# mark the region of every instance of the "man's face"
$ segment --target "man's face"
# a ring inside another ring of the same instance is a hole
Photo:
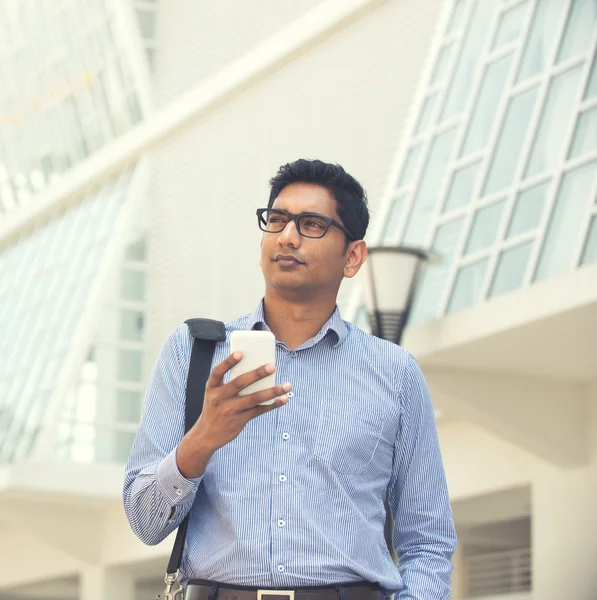
[[[359,264],[355,271],[352,266],[351,247],[364,242],[352,242],[345,253],[346,235],[336,227],[331,226],[324,237],[315,239],[301,236],[297,231],[295,221],[290,221],[281,233],[263,233],[261,245],[261,265],[266,285],[278,291],[300,295],[318,293],[329,291],[335,294],[344,276],[351,277],[358,271]],[[330,217],[343,224],[337,213],[336,201],[327,189],[318,185],[303,183],[295,183],[283,188],[272,207],[295,214],[310,212],[318,213]]]

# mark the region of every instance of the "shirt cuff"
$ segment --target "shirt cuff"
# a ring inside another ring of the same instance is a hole
[[[176,454],[177,448],[167,455],[157,467],[155,475],[157,483],[172,507],[187,500],[189,495],[195,495],[203,476],[191,479],[186,479],[179,471],[176,461]]]

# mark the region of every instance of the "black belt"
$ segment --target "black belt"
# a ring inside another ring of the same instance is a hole
[[[193,580],[188,583],[185,600],[385,600],[387,596],[377,585],[365,582],[339,584],[320,587],[285,589],[257,588],[222,584],[200,580]]]

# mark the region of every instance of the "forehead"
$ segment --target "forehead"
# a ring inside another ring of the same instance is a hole
[[[302,183],[294,183],[285,187],[280,193],[274,202],[273,207],[294,213],[315,212],[337,219],[339,219],[336,208],[336,201],[330,192],[325,188],[316,184]]]

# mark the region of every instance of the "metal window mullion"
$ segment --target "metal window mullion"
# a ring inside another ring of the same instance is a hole
[[[529,127],[506,202],[497,237],[498,244],[494,247],[488,268],[488,275],[485,280],[481,295],[482,300],[486,299],[492,282],[495,269],[501,252],[499,242],[503,240],[509,224],[518,194],[519,194],[525,171],[529,162],[544,111],[546,107],[546,103],[554,69],[552,66],[555,62],[567,20],[567,18],[562,21],[555,37],[558,42],[554,47],[547,61],[547,67],[541,75],[537,96],[530,120]],[[571,0],[566,0],[566,15],[569,14]],[[523,281],[523,286],[527,282],[528,270]]]
[[[500,250],[503,251],[511,249],[525,243],[532,242],[536,238],[537,232],[537,228],[534,229],[512,237],[512,238],[505,239],[501,242],[501,246]]]
[[[589,98],[580,103],[579,110],[581,112],[585,112],[596,107],[597,107],[597,96],[595,97]],[[583,92],[584,94],[584,89]]]
[[[466,134],[479,93],[485,70],[487,65],[487,61],[481,61],[471,87],[472,91],[469,99],[465,104],[462,113],[453,117],[448,123],[454,122],[454,127],[459,127],[452,148],[452,159],[447,162],[446,169],[435,206],[430,219],[432,224],[436,225],[441,214],[453,175],[458,165],[474,164],[474,160],[467,162],[469,157],[462,161],[458,161]],[[489,45],[495,34],[499,20],[499,11],[494,14],[489,33],[481,52],[482,57],[490,52]],[[430,247],[437,227],[431,226],[427,231],[426,247]],[[448,89],[447,86],[441,107],[442,112],[447,99]],[[472,12],[474,3],[470,3],[470,13]],[[467,20],[467,24],[471,17],[469,13]],[[459,50],[462,50],[462,44]]]
[[[572,265],[574,269],[578,268],[587,242],[593,215],[597,213],[597,205],[593,202],[588,202],[587,207],[585,211],[585,215],[581,224],[581,235],[579,235],[573,255]],[[597,174],[594,179],[589,199],[597,197]]]
[[[144,391],[144,386],[141,382],[127,381],[122,381],[115,379],[109,379],[100,377],[95,382],[98,391],[117,391],[121,390],[138,392],[142,394]]]
[[[482,249],[464,255],[457,261],[459,269],[473,264],[489,257],[492,248],[489,246]]]
[[[505,57],[516,50],[520,40],[517,40],[490,52],[488,53],[486,64],[489,64],[498,60]]]
[[[489,171],[500,134],[503,127],[506,113],[512,95],[511,91],[520,65],[537,5],[539,0],[530,0],[532,3],[525,18],[524,26],[521,31],[518,48],[514,54],[508,77],[504,85],[504,91],[496,112],[497,116],[494,127],[487,144],[486,149],[487,153],[480,166],[480,171],[473,192],[472,198],[481,197],[484,184]],[[455,260],[450,268],[444,289],[441,295],[436,314],[438,318],[445,314],[452,292],[458,271],[458,260]],[[470,203],[456,251],[455,257],[462,256],[470,231],[475,209],[478,203]],[[493,266],[490,259],[481,298],[485,298],[488,287],[487,281],[492,273]],[[499,227],[498,236],[503,235],[503,227]],[[496,194],[497,199],[505,193]]]
[[[120,431],[124,431],[134,433],[138,428],[138,424],[114,420],[115,421],[97,420],[90,420],[86,421],[73,418],[61,418],[58,424],[81,425],[85,425],[96,428],[110,429]]]
[[[532,281],[536,271],[543,247],[562,180],[564,174],[589,161],[593,154],[584,156],[577,161],[566,161],[576,126],[576,118],[571,118],[562,146],[564,154],[560,163],[555,170],[552,186],[546,197],[546,205],[543,212],[536,243],[529,258],[529,262],[523,283],[528,286]],[[578,86],[577,99],[573,104],[573,114],[577,116],[584,94],[585,89],[590,75],[594,50],[597,43],[597,31],[593,36],[592,42],[585,56],[586,62]],[[567,0],[568,9],[567,16],[564,20],[564,27],[568,20],[571,0]],[[561,43],[561,31],[556,51],[555,60]],[[582,251],[577,248],[574,255]]]
[[[487,153],[483,148],[482,150],[478,150],[471,154],[470,154],[463,158],[458,158],[452,162],[452,167],[454,171],[458,170],[464,167],[470,166],[477,162],[481,161],[485,158]]]

